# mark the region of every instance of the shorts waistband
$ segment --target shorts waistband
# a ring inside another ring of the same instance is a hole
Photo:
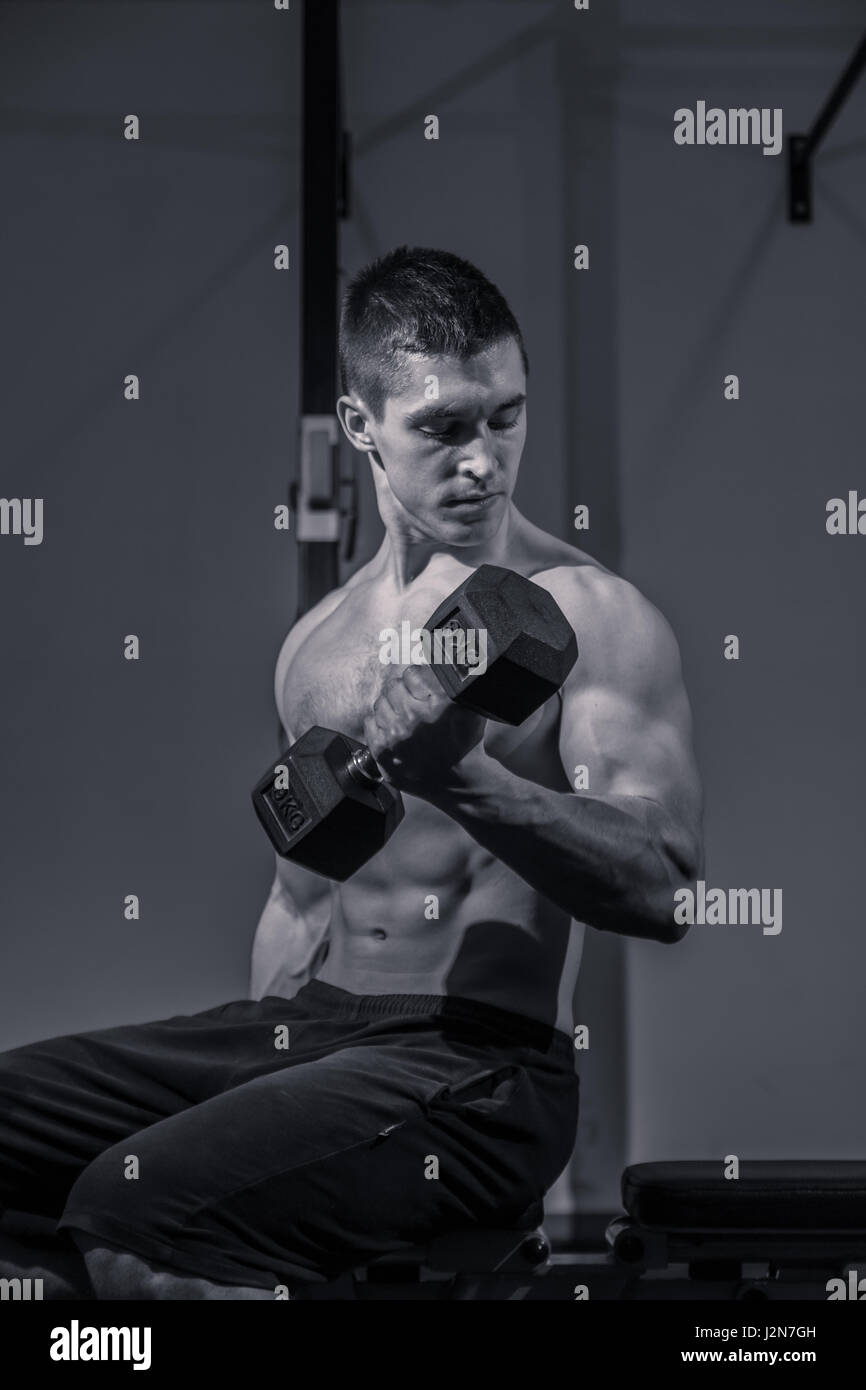
[[[489,1030],[504,1044],[527,1046],[552,1055],[559,1060],[573,1066],[573,1042],[570,1036],[560,1030],[524,1015],[466,997],[412,994],[388,994],[358,995],[313,978],[305,984],[295,997],[299,1000],[321,1003],[333,1017],[361,1019],[424,1016],[451,1019]]]

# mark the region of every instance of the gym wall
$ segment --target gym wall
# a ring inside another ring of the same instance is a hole
[[[0,599],[3,637],[0,919],[5,967],[0,976],[0,1048],[68,1031],[200,1010],[246,994],[252,933],[273,878],[273,856],[250,807],[250,789],[277,745],[272,666],[295,609],[295,543],[272,525],[295,462],[298,379],[298,275],[274,270],[274,245],[298,246],[299,48],[291,23],[263,23],[259,7],[242,4],[65,2],[0,6],[3,208],[2,295],[8,350],[3,373],[3,496],[44,498],[44,540],[38,547],[10,535],[0,538]],[[140,921],[124,920],[124,897],[140,895]],[[125,140],[123,119],[137,114],[142,138]],[[124,378],[140,377],[140,400],[124,400]],[[140,637],[140,660],[124,660],[124,638]]]
[[[864,487],[862,385],[866,375],[866,84],[861,77],[814,159],[814,222],[796,226],[787,221],[785,155],[764,157],[759,149],[677,147],[671,138],[672,112],[703,97],[720,106],[782,107],[786,133],[807,131],[863,34],[865,10],[856,0],[750,0],[722,5],[631,1],[622,7],[617,133],[618,378],[621,405],[619,462],[623,570],[665,611],[680,639],[695,717],[697,750],[706,790],[707,886],[782,888],[782,931],[772,936],[753,926],[696,926],[674,951],[628,942],[629,1162],[670,1157],[862,1158],[866,1149],[863,989],[866,947],[862,924],[862,787],[866,778],[862,716],[865,538],[827,535],[827,500]],[[721,659],[727,634],[740,637],[739,661]],[[740,400],[724,400],[723,379],[739,374]]]

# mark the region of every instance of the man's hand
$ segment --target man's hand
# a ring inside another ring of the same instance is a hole
[[[427,665],[410,665],[387,679],[364,724],[364,739],[388,781],[402,791],[422,797],[428,789],[435,789],[447,781],[451,772],[482,741],[486,720],[452,703]]]

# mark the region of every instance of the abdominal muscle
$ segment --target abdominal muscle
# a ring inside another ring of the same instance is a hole
[[[478,1000],[543,1022],[571,1035],[573,1031],[572,1002],[580,961],[584,930],[481,847],[448,816],[426,803],[406,795],[404,821],[384,849],[334,894],[327,956],[316,978],[357,994],[421,994],[458,996]]]

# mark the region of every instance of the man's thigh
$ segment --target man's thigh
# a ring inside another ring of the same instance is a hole
[[[73,1187],[60,1226],[74,1235],[81,1232],[175,1269],[223,1283],[262,1287],[293,1281],[326,1279],[372,1255],[417,1243],[453,1226],[508,1220],[539,1198],[550,1178],[543,1165],[559,1161],[539,1151],[551,1126],[526,1067],[466,1049],[442,1052],[438,1077],[431,1075],[429,1049],[391,1043],[348,1048],[287,1069],[273,1070],[146,1129],[94,1160]]]
[[[273,1051],[273,1025],[265,1005],[243,999],[196,1014],[51,1038],[0,1053],[0,1207],[59,1217],[73,1182],[95,1157],[130,1135],[226,1089],[241,1059]],[[279,1000],[279,1019],[292,1021],[293,1003]]]

